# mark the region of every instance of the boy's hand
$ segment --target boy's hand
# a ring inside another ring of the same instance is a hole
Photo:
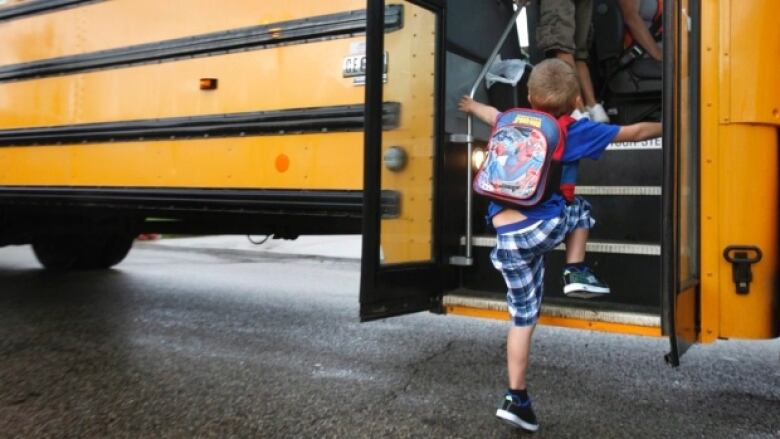
[[[492,126],[500,112],[493,107],[488,105],[482,104],[467,96],[463,96],[458,104],[458,109],[463,112],[472,114],[485,123]]]
[[[460,100],[458,104],[458,110],[462,112],[469,113],[473,113],[477,106],[477,102],[468,96],[463,96]]]

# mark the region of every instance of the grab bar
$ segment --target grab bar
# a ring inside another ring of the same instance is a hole
[[[473,134],[473,116],[469,113],[467,116],[467,131],[465,135],[459,134],[455,134],[451,136],[450,140],[455,143],[467,143],[467,173],[466,224],[465,255],[450,256],[450,265],[469,266],[473,265],[473,254],[472,238],[473,234],[472,225],[473,203],[472,183],[473,175],[472,171],[470,167],[474,141]],[[516,24],[517,19],[523,8],[518,6],[492,52],[486,63],[471,88],[468,96],[473,99],[477,89],[484,79],[489,69],[492,65],[510,33]]]

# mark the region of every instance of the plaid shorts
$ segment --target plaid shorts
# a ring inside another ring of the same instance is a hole
[[[527,326],[535,324],[538,320],[543,292],[544,266],[544,254],[553,249],[563,241],[569,233],[578,228],[590,229],[596,222],[590,215],[591,207],[589,203],[577,196],[572,203],[567,205],[560,216],[546,220],[540,220],[522,229],[497,235],[496,247],[491,251],[491,259],[495,268],[500,271],[508,287],[507,297],[508,309],[514,326]]]

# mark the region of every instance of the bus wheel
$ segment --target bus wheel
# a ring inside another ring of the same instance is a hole
[[[106,269],[118,264],[128,255],[135,237],[124,234],[110,234],[108,235],[70,235],[40,236],[35,239],[32,245],[36,258],[46,269],[55,270],[64,270],[77,269],[81,270]]]
[[[79,260],[80,249],[76,237],[72,236],[36,236],[32,244],[33,251],[37,259],[46,269],[55,270],[66,270],[75,268]]]
[[[92,253],[82,261],[80,261],[81,268],[90,269],[107,269],[118,264],[123,261],[132,247],[135,236],[120,234],[113,234],[105,237],[94,247]]]

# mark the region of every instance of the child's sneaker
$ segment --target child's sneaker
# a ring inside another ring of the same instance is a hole
[[[535,415],[532,409],[530,399],[523,403],[515,399],[508,393],[507,393],[496,413],[497,417],[512,426],[524,429],[528,431],[537,431],[539,426]]]
[[[584,111],[578,110],[580,109],[575,109],[570,115],[573,119],[578,120],[585,118],[583,119],[590,119],[590,115],[586,108]]]
[[[597,103],[592,106],[587,108],[587,111],[590,117],[590,119],[596,122],[609,123],[610,120],[605,110],[602,105]]]
[[[572,268],[568,269],[564,269],[563,276],[563,282],[564,286],[563,291],[566,296],[578,298],[591,298],[605,295],[610,293],[610,289],[608,285],[597,278],[595,274],[591,272],[587,266],[580,269]]]

